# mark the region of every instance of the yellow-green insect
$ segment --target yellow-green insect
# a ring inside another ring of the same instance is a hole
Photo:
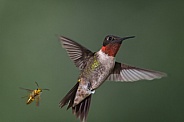
[[[31,93],[27,96],[21,97],[23,98],[28,97],[26,104],[29,104],[35,100],[36,100],[36,105],[39,106],[39,102],[41,93],[42,93],[42,90],[48,90],[49,92],[49,89],[43,89],[39,88],[39,86],[37,82],[35,82],[38,88],[34,90],[23,88],[21,87],[19,88],[27,91]]]

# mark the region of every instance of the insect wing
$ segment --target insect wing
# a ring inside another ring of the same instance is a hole
[[[20,87],[19,86],[20,89],[25,90],[29,92],[32,92],[33,90]]]
[[[39,94],[36,98],[36,106],[39,106],[40,96]]]

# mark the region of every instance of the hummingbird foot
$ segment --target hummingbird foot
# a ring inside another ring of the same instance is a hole
[[[95,90],[93,90],[92,89],[91,94],[94,94],[95,92]]]

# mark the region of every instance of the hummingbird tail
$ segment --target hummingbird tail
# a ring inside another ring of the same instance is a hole
[[[76,94],[79,85],[79,82],[76,83],[76,85],[67,93],[66,96],[60,101],[59,106],[62,108],[64,106],[68,104],[68,106],[67,109],[69,109],[70,107],[72,107],[73,104],[74,102],[74,99],[75,99],[75,94]],[[68,103],[69,103],[69,104]]]
[[[91,100],[92,94],[87,97],[78,104],[74,106],[73,107],[75,97],[79,84],[79,82],[76,83],[76,84],[66,95],[60,102],[59,105],[61,108],[66,105],[68,105],[67,108],[67,110],[72,107],[72,112],[75,116],[81,120],[81,122],[85,122],[89,111]]]
[[[81,122],[86,122],[87,116],[89,111],[91,100],[92,94],[91,94],[82,101],[78,104],[76,106],[72,107],[72,112],[75,116],[81,120]]]

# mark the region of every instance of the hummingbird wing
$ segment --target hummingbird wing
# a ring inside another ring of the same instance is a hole
[[[59,38],[63,48],[65,48],[69,56],[76,66],[77,67],[79,68],[79,70],[85,69],[83,68],[85,67],[88,60],[93,54],[93,52],[92,52],[86,48],[74,41],[65,37],[61,36]]]
[[[113,70],[109,77],[108,76],[107,80],[114,81],[131,82],[141,80],[149,80],[158,79],[164,77],[165,77],[168,75],[162,72],[151,70],[140,68],[135,67],[120,63],[116,62]]]

